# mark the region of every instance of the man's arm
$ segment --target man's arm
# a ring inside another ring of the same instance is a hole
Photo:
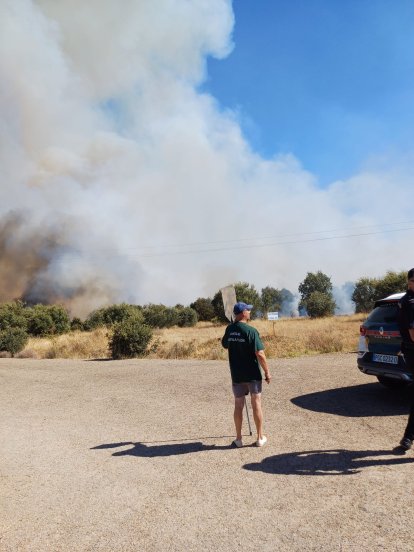
[[[264,350],[260,350],[255,352],[258,361],[264,372],[265,377],[265,381],[270,384],[271,377],[267,362],[266,356],[265,355]]]
[[[225,349],[228,349],[228,344],[227,331],[227,327],[224,335],[221,341],[222,345]]]
[[[409,328],[411,329],[409,329],[409,334],[412,341],[414,342],[414,329]]]

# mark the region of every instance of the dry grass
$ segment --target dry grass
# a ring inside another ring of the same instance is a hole
[[[263,338],[268,358],[280,358],[332,352],[351,352],[356,350],[359,334],[359,326],[366,317],[365,313],[357,315],[341,316],[319,319],[295,318],[283,319],[273,322],[262,320],[251,321],[251,325],[257,328]],[[177,328],[158,330],[154,340],[155,350],[150,356],[154,358],[185,358],[208,359],[227,359],[227,353],[221,346],[221,338],[224,332],[224,326],[203,323],[199,323],[195,328]]]
[[[90,332],[83,332],[77,331],[51,338],[31,338],[23,351],[16,356],[22,358],[50,359],[57,358],[92,359],[93,358],[108,358],[108,344],[107,329],[100,328]]]
[[[351,352],[356,350],[361,322],[367,317],[364,313],[356,315],[341,316],[319,319],[290,318],[273,322],[262,320],[252,321],[251,325],[258,329],[264,342],[268,358],[281,358],[335,352]],[[148,358],[177,359],[197,359],[226,360],[227,352],[221,347],[221,339],[226,326],[209,323],[200,323],[194,328],[175,328],[155,330]],[[106,329],[98,329],[92,332],[74,332],[51,339],[30,339],[26,348],[17,356],[27,358],[108,358],[108,338]]]

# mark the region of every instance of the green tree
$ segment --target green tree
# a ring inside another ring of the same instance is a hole
[[[142,311],[144,318],[145,324],[153,328],[168,328],[179,324],[179,317],[178,310],[173,307],[168,307],[162,304],[150,304],[145,306],[144,306]]]
[[[62,334],[66,333],[70,331],[70,318],[67,309],[61,305],[48,305],[47,310],[52,319],[54,328],[53,329],[53,334]]]
[[[12,327],[15,328],[21,328],[26,331],[27,327],[27,321],[26,310],[24,304],[20,301],[13,302],[4,303],[0,305],[0,330],[5,330]]]
[[[355,304],[355,313],[368,312],[373,309],[376,300],[383,298],[394,293],[403,292],[406,288],[406,271],[398,272],[388,271],[384,277],[380,278],[374,278],[362,277],[356,282],[354,291],[352,295],[352,300]]]
[[[212,302],[211,298],[198,298],[197,300],[190,304],[190,307],[196,311],[200,321],[212,321],[215,315],[215,311]]]
[[[217,291],[212,300],[212,305],[214,309],[214,315],[215,319],[223,323],[228,322],[226,315],[225,315],[221,291]]]
[[[279,311],[281,310],[283,298],[282,297],[281,291],[272,287],[267,286],[261,290],[261,295],[260,302],[263,313],[265,317],[269,311]]]
[[[39,304],[26,309],[26,313],[28,326],[28,334],[35,336],[39,336],[58,335],[66,333],[70,330],[70,319],[67,311],[63,306],[57,305],[45,305]]]
[[[334,314],[335,306],[335,302],[331,294],[318,291],[312,291],[306,300],[306,308],[309,316],[312,318],[331,316]]]
[[[257,311],[260,306],[260,298],[259,294],[253,285],[246,282],[239,282],[234,284],[237,301],[242,301],[248,304],[252,304],[254,306],[251,317],[254,318]],[[212,303],[215,311],[215,315],[218,320],[222,322],[227,322],[227,319],[225,315],[221,292],[219,290],[212,299]]]
[[[28,333],[33,336],[39,337],[43,336],[52,335],[54,326],[52,317],[44,305],[36,305],[29,308],[27,312],[28,324]]]
[[[382,298],[392,294],[405,291],[407,287],[407,275],[406,271],[398,272],[388,271],[385,276],[377,281],[376,289],[378,298]]]
[[[329,312],[330,306],[333,304],[332,315],[335,307],[332,291],[333,287],[330,278],[319,270],[317,273],[308,273],[303,282],[300,283],[298,290],[301,295],[300,307],[305,307],[309,315],[314,317],[319,316],[326,316],[327,314],[316,315],[317,312],[325,312],[321,305],[325,305]],[[311,297],[316,291],[318,295]],[[312,315],[309,310],[309,305],[313,313]]]
[[[116,324],[132,318],[143,321],[143,316],[140,307],[136,305],[132,305],[125,303],[115,304],[98,309],[89,314],[84,323],[85,328],[90,330],[99,327],[107,327],[109,328]]]
[[[152,330],[149,326],[134,318],[129,318],[113,326],[113,331],[109,342],[109,346],[112,358],[116,359],[142,357],[147,353],[148,346],[152,337]]]
[[[355,313],[368,312],[372,309],[377,298],[377,286],[378,282],[376,279],[372,278],[363,277],[358,280],[355,285],[355,288],[352,294],[352,300],[355,304]]]
[[[178,317],[178,327],[192,327],[196,325],[198,321],[198,317],[197,313],[193,308],[180,306],[181,307],[175,307]]]
[[[71,322],[71,323],[70,327],[71,331],[85,331],[85,326],[81,319],[77,317],[74,317]]]
[[[320,271],[316,273],[312,273],[308,272],[303,282],[299,284],[298,290],[301,295],[301,300],[305,303],[310,294],[316,291],[323,293],[331,293],[333,287],[330,278],[326,275]]]
[[[0,331],[0,351],[9,352],[13,358],[19,351],[23,350],[28,340],[28,335],[24,329],[17,327],[11,327]]]

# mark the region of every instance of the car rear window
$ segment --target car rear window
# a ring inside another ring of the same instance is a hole
[[[396,323],[397,321],[398,307],[398,303],[387,303],[389,304],[384,304],[377,307],[371,312],[367,319],[367,322],[372,323]]]

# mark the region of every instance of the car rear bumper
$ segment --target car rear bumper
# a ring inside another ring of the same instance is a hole
[[[409,382],[414,381],[413,375],[406,368],[404,363],[400,361],[400,364],[396,365],[374,362],[363,357],[357,359],[357,364],[360,371],[368,375],[379,376]]]

